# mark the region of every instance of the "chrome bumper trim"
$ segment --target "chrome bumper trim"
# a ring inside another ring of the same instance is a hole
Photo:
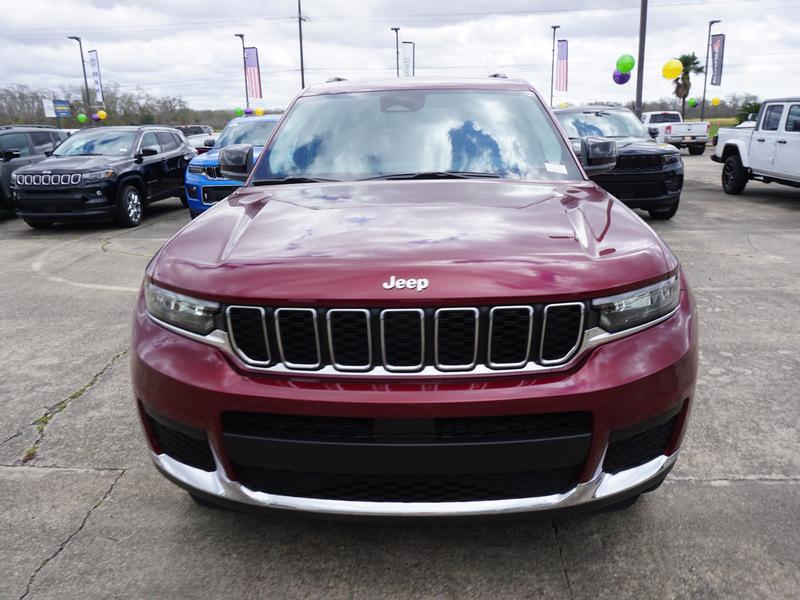
[[[677,459],[677,452],[668,457],[662,455],[642,465],[614,474],[599,471],[589,482],[581,483],[567,493],[529,498],[481,501],[421,503],[350,501],[283,496],[253,491],[227,478],[215,452],[217,471],[208,472],[183,464],[164,454],[152,453],[152,458],[157,468],[167,476],[190,488],[221,499],[256,507],[344,515],[375,516],[460,516],[500,514],[557,509],[586,504],[618,494],[647,482],[667,470]]]

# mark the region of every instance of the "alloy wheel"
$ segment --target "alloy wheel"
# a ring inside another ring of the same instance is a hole
[[[142,210],[141,200],[137,191],[133,189],[128,191],[126,198],[126,209],[128,217],[132,222],[137,223],[141,220]]]

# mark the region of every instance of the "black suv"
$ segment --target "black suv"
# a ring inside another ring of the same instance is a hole
[[[0,212],[4,212],[12,209],[11,193],[10,188],[11,173],[18,168],[40,161],[45,158],[46,154],[67,137],[67,133],[51,126],[41,125],[7,125],[0,127]]]
[[[684,170],[679,150],[668,144],[657,143],[653,138],[653,133],[647,130],[633,112],[625,108],[604,106],[585,106],[555,110],[555,115],[568,135],[577,154],[580,154],[581,138],[589,136],[600,136],[616,140],[618,152],[616,167],[611,171],[592,177],[598,185],[630,207],[647,210],[652,219],[671,219],[678,211]]]
[[[143,209],[152,201],[177,196],[184,200],[184,178],[186,167],[196,153],[180,132],[173,128],[161,126],[90,127],[73,135],[56,148],[49,157],[36,164],[18,169],[12,175],[13,204],[16,211],[32,228],[43,228],[62,221],[113,220],[120,226],[133,227],[141,222]]]

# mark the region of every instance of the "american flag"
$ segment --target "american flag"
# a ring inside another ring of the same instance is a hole
[[[244,55],[246,82],[248,93],[251,98],[262,98],[261,80],[258,56],[258,52],[256,47],[248,47],[244,49],[245,55]]]
[[[555,89],[559,91],[567,91],[568,87],[568,40],[558,40],[557,47],[557,59],[556,70]]]

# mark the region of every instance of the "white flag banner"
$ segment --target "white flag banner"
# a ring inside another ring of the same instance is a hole
[[[99,105],[104,105],[101,76],[100,71],[98,54],[96,50],[90,50],[88,53],[91,76],[94,82],[95,94],[95,102]]]
[[[413,77],[414,64],[413,47],[411,43],[402,42],[400,50],[400,75],[403,77]]]

